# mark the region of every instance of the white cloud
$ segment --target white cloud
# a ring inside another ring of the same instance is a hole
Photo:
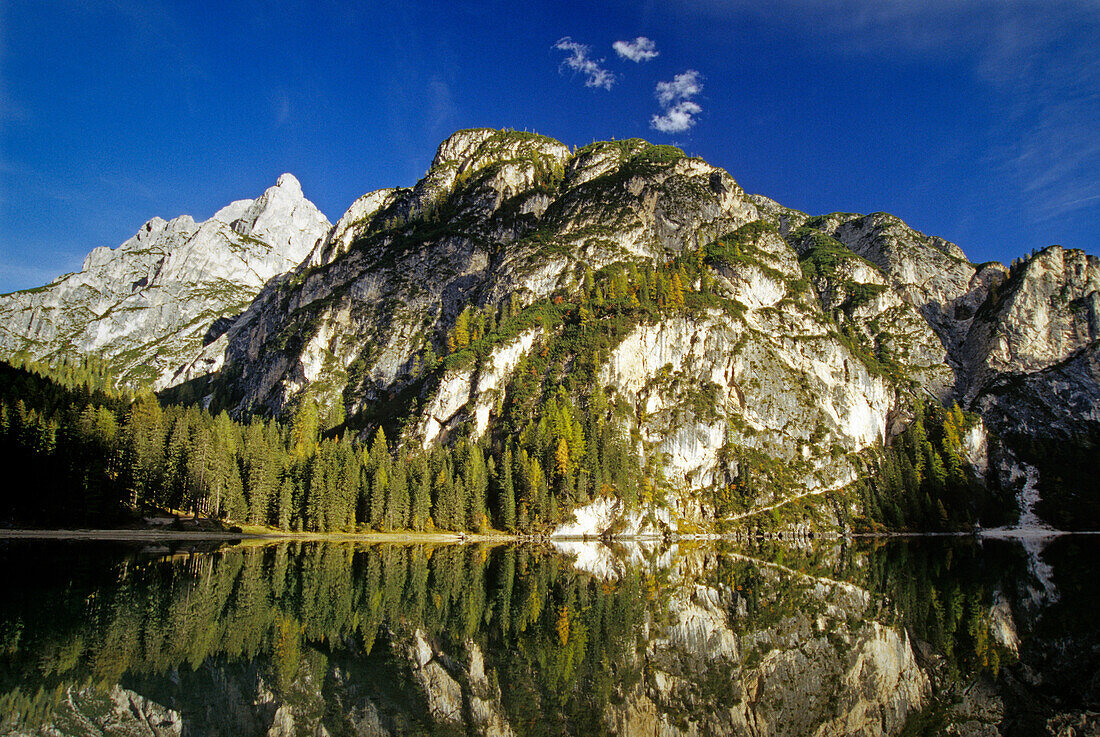
[[[660,105],[664,110],[663,114],[652,116],[651,126],[660,132],[669,133],[683,132],[691,128],[696,122],[695,117],[702,112],[702,108],[692,99],[702,91],[701,75],[695,70],[688,70],[675,76],[673,80],[668,82],[659,82],[656,86],[655,95]]]
[[[591,50],[590,46],[573,41],[570,37],[564,37],[555,44],[554,48],[568,52],[569,56],[564,60],[563,65],[574,71],[585,75],[585,86],[610,90],[616,80],[616,76],[602,66],[604,59],[594,59],[589,56]]]
[[[613,44],[613,48],[620,57],[639,63],[645,61],[651,60],[659,55],[655,42],[648,38],[643,36],[639,36],[632,41],[617,41]]]
[[[668,107],[680,100],[686,100],[698,94],[702,88],[699,72],[692,70],[687,70],[686,72],[676,75],[671,82],[659,82],[656,87],[656,96],[662,107]]]
[[[691,101],[683,101],[667,109],[663,115],[654,115],[651,120],[651,126],[660,132],[669,133],[683,132],[691,128],[696,123],[694,116],[702,112],[701,106]]]

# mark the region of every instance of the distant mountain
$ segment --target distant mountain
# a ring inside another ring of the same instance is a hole
[[[1100,362],[1100,259],[1054,245],[1013,265],[971,264],[957,245],[918,232],[888,213],[811,216],[742,190],[727,172],[675,149],[634,140],[595,143],[578,150],[535,134],[479,129],[458,132],[441,144],[426,176],[414,186],[364,194],[333,227],[285,180],[263,196],[284,206],[232,205],[206,224],[156,221],[117,251],[95,250],[81,273],[0,301],[3,346],[36,352],[103,351],[130,377],[175,385],[237,415],[290,413],[316,403],[331,426],[367,434],[381,424],[390,438],[427,447],[464,438],[483,442],[499,465],[511,457],[521,512],[570,533],[719,531],[767,515],[769,529],[833,530],[893,519],[1002,523],[1041,494],[1040,514],[1067,526],[1100,525]],[[203,257],[172,260],[205,229]],[[244,268],[253,245],[269,270]],[[990,491],[981,503],[960,499],[979,485]],[[272,214],[264,232],[249,210]]]
[[[185,214],[170,221],[154,217],[136,235],[115,249],[97,247],[86,258],[80,272],[65,275],[46,286],[0,296],[0,348],[11,353],[24,352],[34,358],[54,358],[85,354],[101,355],[122,380],[161,388],[219,367],[219,361],[191,366],[186,374],[179,374],[185,361],[191,362],[202,346],[217,339],[270,279],[293,268],[326,234],[332,225],[303,195],[299,182],[287,173],[257,199],[235,201],[201,224]]]

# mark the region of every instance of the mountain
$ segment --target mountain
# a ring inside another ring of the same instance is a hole
[[[298,180],[286,173],[257,199],[235,201],[201,224],[185,214],[170,221],[154,218],[118,248],[97,247],[85,258],[81,271],[61,277],[46,286],[0,296],[0,349],[10,353],[23,352],[36,359],[91,354],[104,358],[117,376],[128,382],[150,384],[159,389],[217,368],[220,362],[198,363],[180,372],[185,361],[191,362],[201,347],[217,340],[268,280],[293,268],[332,227],[325,217],[304,197]]]
[[[300,228],[301,262],[245,300],[201,314],[220,327],[161,360],[157,384],[238,416],[319,413],[325,427],[367,438],[379,427],[407,448],[480,441],[495,462],[497,484],[514,484],[519,520],[565,534],[711,532],[743,527],[829,531],[876,525],[946,529],[1011,522],[1019,510],[1068,527],[1100,524],[1100,497],[1097,493],[1100,259],[1053,245],[1012,265],[972,264],[956,244],[917,232],[893,215],[836,213],[814,217],[745,191],[724,171],[677,149],[635,139],[595,143],[577,150],[537,134],[478,129],[457,132],[441,144],[426,176],[414,186],[366,193],[330,229],[319,215]],[[6,330],[26,336],[37,312],[25,307],[5,318]],[[134,274],[102,275],[113,290],[139,290]],[[117,318],[100,312],[92,334],[114,335]],[[191,291],[195,276],[177,272],[171,289]],[[227,217],[215,217],[211,229],[232,233]],[[150,324],[143,362],[160,335]],[[54,295],[77,274],[46,288]],[[107,345],[85,340],[80,351]]]

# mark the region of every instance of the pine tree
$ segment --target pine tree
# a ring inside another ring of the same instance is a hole
[[[326,494],[325,466],[320,455],[315,455],[309,464],[308,486],[306,489],[304,526],[307,530],[316,532],[325,530],[325,507],[324,503]]]
[[[383,529],[387,530],[402,529],[406,527],[409,513],[409,496],[406,472],[406,464],[407,458],[402,457],[399,462],[392,467],[392,475],[388,491]]]
[[[389,451],[384,430],[380,427],[376,432],[365,464],[367,473],[369,477],[369,497],[368,522],[372,527],[381,528],[383,524],[391,472]]]
[[[669,306],[678,312],[683,311],[685,303],[683,282],[679,273],[673,273],[669,285]]]
[[[292,505],[294,493],[293,480],[288,476],[283,478],[279,491],[276,507],[276,520],[278,528],[285,531],[291,528],[293,516],[293,510]]]
[[[316,402],[310,397],[302,400],[294,414],[292,421],[292,447],[295,457],[299,459],[307,457],[313,453],[317,443],[320,423],[319,412]]]
[[[432,493],[433,501],[431,511],[435,526],[441,529],[450,529],[450,522],[452,515],[451,509],[454,499],[452,491],[454,483],[450,473],[449,465],[444,458],[442,466],[436,473],[433,484]]]
[[[420,531],[426,527],[430,519],[431,503],[431,481],[430,472],[423,454],[417,454],[417,459],[413,465],[415,482],[412,488],[412,495],[410,527],[415,530]]]
[[[448,523],[448,529],[456,531],[467,529],[466,519],[467,499],[467,489],[461,477],[455,479],[452,491],[452,502],[448,505],[450,508],[450,517]]]
[[[470,308],[466,307],[456,317],[454,325],[448,339],[448,348],[452,353],[462,349],[469,345],[471,336],[470,333]]]
[[[463,475],[466,483],[466,491],[468,496],[464,523],[461,528],[484,530],[488,513],[487,506],[488,475],[487,468],[481,448],[477,445],[470,443],[466,450],[466,458]]]
[[[162,488],[165,463],[165,434],[163,426],[163,412],[155,396],[150,393],[143,393],[131,407],[127,419],[127,448],[130,506],[135,508],[141,503],[155,503],[155,493]]]

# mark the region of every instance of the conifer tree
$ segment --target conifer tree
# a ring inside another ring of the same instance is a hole
[[[423,454],[419,452],[413,465],[415,482],[412,487],[411,513],[410,526],[413,530],[422,531],[430,520],[431,500],[431,481],[430,472]]]
[[[393,465],[387,497],[386,508],[383,529],[388,531],[396,529],[404,529],[407,525],[409,506],[409,496],[405,462],[407,458],[402,457],[399,462]]]
[[[165,462],[165,433],[162,422],[163,412],[155,396],[147,392],[139,396],[128,412],[127,443],[128,476],[130,496],[129,505],[136,508],[141,503],[154,503],[156,491],[162,487]]]

